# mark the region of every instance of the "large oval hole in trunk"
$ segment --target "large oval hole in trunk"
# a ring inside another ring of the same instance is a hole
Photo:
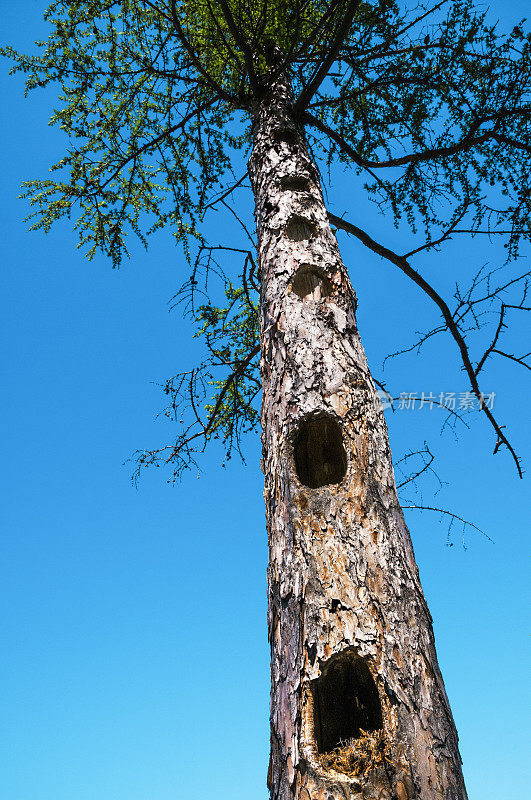
[[[319,754],[330,752],[339,746],[360,736],[360,731],[373,732],[382,729],[383,725],[381,704],[376,684],[364,659],[352,652],[335,655],[323,666],[321,676],[312,682],[314,726],[314,736]]]
[[[318,488],[322,486],[339,483],[346,474],[347,466],[347,456],[343,445],[341,429],[337,421],[329,414],[322,413],[303,420],[300,424],[294,439],[294,458],[296,473],[301,483],[311,488]]]
[[[302,300],[305,301],[313,300],[318,301],[331,295],[332,291],[331,283],[327,276],[319,269],[308,265],[303,265],[298,269],[293,278],[290,289]]]

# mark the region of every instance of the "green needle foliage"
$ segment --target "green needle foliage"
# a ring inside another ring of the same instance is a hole
[[[425,241],[415,252],[434,247],[454,234],[493,235],[504,241],[508,261],[518,258],[521,244],[530,240],[531,115],[530,111],[531,37],[522,22],[503,35],[470,0],[444,0],[418,3],[405,0],[108,0],[60,0],[45,11],[51,34],[29,55],[7,46],[0,51],[12,60],[12,73],[25,73],[27,93],[54,83],[59,95],[50,123],[66,132],[65,151],[47,179],[26,181],[23,191],[32,208],[32,228],[48,231],[60,218],[71,218],[79,235],[79,246],[91,258],[100,250],[118,267],[133,233],[147,246],[149,235],[167,226],[183,248],[192,273],[192,295],[207,251],[208,213],[214,208],[230,211],[226,198],[251,144],[251,113],[280,72],[288,76],[294,91],[293,120],[305,128],[309,144],[321,168],[341,161],[381,210],[414,232],[421,231]],[[243,253],[242,287],[236,289],[234,276],[224,279],[229,305],[191,306],[210,353],[199,371],[211,397],[192,415],[193,432],[179,437],[172,448],[140,455],[145,462],[171,461],[178,473],[213,435],[220,435],[230,452],[243,431],[258,421],[253,405],[257,378],[256,279],[244,286],[250,255]],[[436,331],[447,331],[456,340],[475,394],[474,371],[483,367],[482,355],[466,364],[467,330],[479,324],[473,304],[490,301],[504,304],[503,326],[509,309],[526,307],[507,293],[525,287],[526,275],[481,294],[484,284],[476,280],[468,304],[447,312],[435,298],[445,321]],[[351,225],[349,231],[378,253],[400,258]],[[491,420],[500,443],[509,446],[500,427]],[[225,377],[215,377],[214,367],[225,369]],[[521,364],[523,359],[502,353]]]

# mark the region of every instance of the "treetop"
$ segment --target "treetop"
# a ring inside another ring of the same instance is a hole
[[[288,76],[294,90],[293,121],[305,127],[309,142],[322,166],[338,161],[349,168],[383,210],[393,212],[396,223],[431,232],[447,222],[465,222],[472,232],[485,229],[504,237],[510,258],[516,256],[522,239],[529,239],[531,129],[529,87],[531,34],[525,35],[521,22],[508,34],[500,34],[474,6],[473,0],[446,0],[436,3],[361,2],[357,0],[255,0],[96,0],[52,3],[45,15],[52,29],[48,39],[37,43],[38,54],[21,54],[8,47],[1,51],[13,60],[12,71],[26,74],[26,92],[57,83],[60,94],[50,124],[59,126],[68,137],[64,157],[51,167],[52,177],[26,182],[26,194],[34,210],[33,227],[48,230],[57,218],[74,216],[80,245],[91,258],[99,248],[117,265],[127,249],[127,237],[132,231],[146,244],[148,235],[166,225],[185,244],[190,236],[201,238],[201,223],[211,199],[231,180],[231,168],[249,148],[251,112],[280,70]]]
[[[52,85],[59,91],[50,123],[65,132],[64,156],[50,168],[50,177],[25,181],[23,196],[30,201],[32,228],[48,232],[57,220],[73,219],[80,247],[91,258],[100,250],[117,266],[128,251],[128,237],[134,233],[146,247],[150,235],[167,226],[183,247],[191,270],[182,290],[210,353],[198,369],[167,382],[171,415],[177,417],[182,399],[213,390],[205,422],[196,413],[189,428],[163,458],[186,466],[195,451],[190,442],[221,435],[230,450],[244,431],[256,424],[258,333],[256,298],[260,279],[251,228],[227,200],[236,189],[249,188],[245,163],[252,145],[253,117],[281,76],[290,83],[293,98],[286,114],[305,137],[322,177],[335,164],[350,172],[353,187],[363,187],[380,211],[416,235],[411,251],[399,255],[345,218],[329,213],[331,222],[398,267],[431,299],[443,322],[419,339],[416,348],[440,331],[450,332],[473,391],[496,433],[496,449],[505,444],[522,474],[515,451],[482,399],[478,378],[488,357],[497,354],[529,369],[527,358],[500,348],[509,315],[527,309],[528,272],[502,279],[496,269],[476,275],[469,290],[458,287],[450,303],[409,262],[455,236],[484,236],[503,242],[509,262],[531,238],[531,35],[520,21],[506,34],[471,0],[373,0],[75,0],[57,0],[44,13],[51,32],[30,55],[6,46],[0,52],[12,61],[11,72],[25,75],[27,93]],[[214,208],[232,214],[244,230],[247,242],[214,246],[208,240],[208,216]],[[197,303],[198,276],[214,271],[223,278],[227,303],[219,307],[209,296]],[[490,341],[475,359],[469,351],[470,332],[481,327],[496,306],[496,324]],[[238,279],[225,275],[218,258],[222,252],[241,253],[243,266]],[[156,462],[158,452],[143,455],[146,464]],[[213,374],[219,368],[229,373],[219,380]]]

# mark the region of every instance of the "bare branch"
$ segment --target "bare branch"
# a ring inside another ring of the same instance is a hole
[[[447,328],[459,349],[462,362],[469,379],[472,390],[478,401],[480,408],[488,418],[497,435],[499,442],[507,447],[514,461],[519,477],[524,478],[519,458],[514,449],[486,404],[478,383],[476,375],[465,340],[447,304],[434,288],[409,264],[406,258],[395,253],[391,250],[372,239],[367,233],[351,223],[329,212],[328,217],[332,224],[354,235],[366,246],[374,252],[385,258],[395,265],[425,292],[440,310]]]
[[[518,357],[514,355],[506,353],[495,348],[491,351],[494,352],[511,360],[512,360],[530,370],[531,370],[531,366],[525,362],[525,359],[530,357],[531,353]]]
[[[461,140],[449,146],[430,149],[383,161],[375,161],[362,159],[362,165],[373,169],[394,167],[446,158],[450,156],[473,148],[491,139],[499,140],[503,138],[507,144],[514,146],[520,146],[515,142],[507,138],[509,137],[501,137],[494,131],[487,131],[479,136],[473,136],[470,132],[464,136]],[[521,149],[529,150],[531,153],[531,148],[522,144]]]
[[[465,202],[461,211],[457,217],[438,239],[429,241],[423,245],[416,248],[409,252],[404,254],[404,258],[408,258],[424,250],[435,248],[452,237],[452,236],[456,231],[456,227],[466,214],[469,204]]]
[[[367,167],[366,163],[362,157],[347,143],[343,137],[323,122],[313,115],[306,111],[303,119],[311,125],[319,130],[326,135],[339,146],[340,150],[349,155],[356,164],[367,171],[386,193],[388,193],[387,188],[381,179]]]
[[[500,315],[498,325],[495,332],[494,337],[490,346],[486,350],[477,365],[475,371],[476,377],[483,367],[488,357],[494,350],[502,330],[504,326],[504,318],[506,311],[506,307],[504,303],[502,303],[500,311]]]
[[[425,472],[429,470],[435,458],[426,443],[423,450],[409,452],[396,462],[395,468],[411,458],[417,456],[427,456],[427,460],[424,460],[423,466],[415,473],[409,476],[403,481],[396,486],[397,490],[408,484],[414,482]]]
[[[247,237],[254,246],[255,242],[252,235],[243,221],[234,209],[224,200],[219,199],[224,207],[228,209],[231,214],[233,215],[240,225],[245,233]]]
[[[437,512],[444,515],[450,516],[454,522],[456,520],[462,523],[464,527],[469,526],[480,533],[487,538],[490,542],[494,543],[490,536],[477,526],[469,521],[452,512],[448,511],[448,510],[435,507],[420,505],[401,505],[401,509],[406,509]]]
[[[522,150],[531,153],[531,146],[524,142],[519,142],[513,138],[501,135],[495,130],[486,131],[481,134],[475,135],[481,121],[478,121],[460,141],[448,146],[428,149],[383,161],[377,161],[365,159],[338,133],[312,114],[306,110],[303,120],[325,133],[339,146],[341,150],[353,160],[355,164],[367,170],[395,167],[429,161],[441,160],[458,153],[470,150],[492,139],[493,140]]]
[[[210,208],[214,207],[218,203],[222,201],[227,197],[237,188],[241,186],[248,175],[247,170],[243,176],[227,190],[225,191],[219,196],[204,206],[203,211],[204,213]]]

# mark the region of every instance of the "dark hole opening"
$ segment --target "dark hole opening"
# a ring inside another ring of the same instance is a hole
[[[383,725],[381,706],[377,688],[366,662],[358,656],[350,652],[331,659],[323,669],[321,676],[312,683],[314,710],[314,735],[319,753],[326,753],[349,740],[359,738],[361,730],[371,732],[382,729]]]
[[[278,142],[285,142],[288,144],[295,144],[298,139],[298,134],[296,128],[286,127],[281,127],[274,130],[272,135],[274,140]]]
[[[303,266],[296,271],[291,286],[291,290],[303,300],[314,300],[318,301],[331,295],[332,291],[332,286],[328,278],[319,269]]]
[[[297,215],[293,215],[287,222],[285,230],[287,236],[294,241],[301,241],[310,238],[316,234],[317,230],[315,223],[304,217]]]
[[[310,187],[310,179],[303,175],[290,175],[282,177],[280,182],[282,190],[303,191],[308,191]]]
[[[333,417],[326,414],[320,414],[302,421],[297,431],[294,442],[294,458],[297,475],[301,483],[311,488],[318,488],[326,485],[339,483],[345,475],[347,467],[347,457],[343,446],[341,430],[338,423]]]

